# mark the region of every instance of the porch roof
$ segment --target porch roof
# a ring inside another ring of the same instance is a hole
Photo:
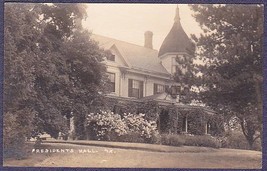
[[[116,99],[121,102],[133,102],[140,103],[148,101],[155,101],[161,106],[168,106],[173,105],[179,109],[182,110],[186,110],[199,109],[205,111],[206,114],[212,115],[216,114],[216,112],[212,110],[207,107],[198,105],[194,105],[179,103],[171,98],[167,93],[163,93],[159,94],[148,96],[138,99],[131,97],[123,97],[111,96],[107,95],[108,98]]]

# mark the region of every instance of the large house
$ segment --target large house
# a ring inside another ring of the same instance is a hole
[[[212,127],[214,127],[210,118],[214,116],[214,112],[200,105],[185,104],[180,101],[181,94],[185,94],[190,90],[185,84],[174,81],[173,77],[178,68],[181,70],[183,75],[187,70],[187,69],[183,62],[192,60],[194,53],[194,45],[186,34],[180,22],[179,9],[177,5],[173,26],[163,42],[159,51],[153,49],[153,33],[147,30],[144,34],[144,46],[141,46],[118,40],[98,35],[92,35],[93,39],[98,42],[100,47],[111,52],[111,55],[107,56],[105,62],[110,82],[110,93],[106,97],[124,101],[134,101],[141,102],[147,100],[153,100],[164,106],[172,105],[176,107],[176,113],[174,117],[170,115],[174,115],[170,111],[162,110],[158,119],[158,125],[160,132],[189,133],[193,133],[200,132],[204,134],[210,134]],[[164,129],[164,125],[159,125],[165,117],[174,118],[177,116],[176,120],[171,118],[168,122],[173,122],[173,129]],[[174,89],[178,96],[173,97],[170,93],[166,93],[166,89],[172,90]],[[194,126],[200,122],[201,120],[203,124],[200,124],[201,129]],[[194,115],[190,116],[191,111],[195,109]]]
[[[181,72],[181,74],[185,74],[188,68],[184,64],[185,61],[189,61],[193,59],[194,51],[194,45],[188,37],[181,26],[178,5],[177,7],[173,26],[163,42],[159,51],[153,49],[152,38],[153,40],[153,34],[150,30],[144,33],[145,40],[144,46],[141,46],[118,40],[98,35],[92,35],[92,39],[98,42],[99,46],[104,49],[109,51],[111,53],[106,58],[104,62],[107,68],[107,72],[110,82],[110,93],[106,95],[107,98],[116,100],[122,103],[127,102],[143,103],[143,102],[151,100],[155,102],[161,106],[161,110],[157,112],[156,120],[159,132],[164,133],[202,134],[215,134],[218,127],[216,121],[214,112],[200,105],[186,104],[181,101],[181,97],[186,95],[189,90],[188,86],[181,82],[174,81],[173,77],[178,68]]]
[[[172,79],[177,67],[184,67],[177,61],[177,57],[181,60],[188,59],[192,59],[194,51],[194,46],[182,28],[179,15],[179,8],[177,7],[173,26],[161,46],[159,51],[155,50],[152,44],[153,34],[150,30],[144,33],[145,40],[144,46],[141,46],[118,40],[98,35],[92,35],[92,38],[98,42],[100,47],[110,51],[113,55],[108,56],[105,61],[110,81],[111,92],[109,96],[132,99],[145,99],[149,98],[157,100],[165,100],[161,102],[165,102],[170,101],[174,99],[165,94],[165,88],[175,85],[183,90],[188,91],[186,85],[182,86],[182,83],[177,83]],[[179,103],[179,98],[175,98],[176,102]],[[185,73],[187,68],[183,68]]]

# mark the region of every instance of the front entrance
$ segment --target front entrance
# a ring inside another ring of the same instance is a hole
[[[169,114],[168,110],[164,109],[162,109],[161,113],[160,111],[159,119],[157,121],[158,129],[160,134],[167,133],[169,133]]]

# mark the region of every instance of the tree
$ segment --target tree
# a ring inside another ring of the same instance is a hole
[[[90,39],[90,33],[82,29],[81,20],[86,17],[84,6],[79,4],[13,4],[6,3],[5,6],[5,45],[4,102],[4,132],[4,136],[8,139],[3,143],[8,145],[12,138],[21,137],[37,136],[41,133],[45,132],[49,133],[52,137],[57,137],[59,132],[63,132],[67,133],[67,124],[68,120],[73,114],[77,115],[87,111],[95,106],[100,105],[102,98],[101,92],[105,92],[105,67],[101,62],[105,53],[103,50],[98,47],[97,43]],[[9,137],[9,130],[13,130],[16,137]]]
[[[65,60],[65,63],[68,67],[67,75],[70,82],[70,87],[64,91],[64,95],[67,95],[70,100],[71,98],[71,108],[68,108],[68,114],[73,113],[75,117],[76,134],[77,138],[82,139],[86,138],[84,133],[85,129],[84,124],[86,120],[85,119],[86,114],[96,111],[99,107],[103,106],[104,100],[103,94],[107,93],[106,92],[107,78],[105,74],[106,68],[101,62],[106,53],[106,52],[98,48],[98,44],[90,39],[90,34],[86,31],[76,31],[73,35],[72,39],[64,43],[62,47],[62,54]]]
[[[25,5],[22,9],[20,5],[15,5],[11,8],[8,4],[5,8],[4,47],[4,52],[5,56],[4,61],[4,95],[3,93],[4,100],[3,107],[4,111],[3,118],[3,141],[5,154],[9,155],[13,155],[22,147],[25,136],[30,136],[33,128],[33,119],[36,114],[35,110],[29,105],[34,98],[36,98],[36,93],[33,88],[34,82],[34,70],[33,66],[35,55],[32,51],[27,51],[31,46],[25,47],[24,46],[27,42],[25,38],[29,40],[34,40],[36,37],[36,32],[33,28],[33,23],[31,20],[31,15],[29,15],[30,5]]]
[[[205,90],[201,92],[201,100],[209,106],[221,113],[227,114],[231,116],[236,115],[239,119],[242,130],[251,148],[254,141],[258,138],[257,131],[262,132],[262,105],[263,61],[263,5],[234,5],[228,4],[226,5],[190,5],[191,9],[195,12],[194,16],[202,28],[204,32],[199,38],[191,36],[196,41],[198,48],[198,55],[206,64],[198,67],[202,74],[202,88]]]

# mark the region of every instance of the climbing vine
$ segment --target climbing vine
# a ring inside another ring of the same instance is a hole
[[[136,115],[141,113],[145,114],[144,119],[148,121],[152,121],[157,123],[157,128],[160,133],[166,133],[179,134],[184,132],[184,124],[183,118],[186,117],[187,119],[187,131],[189,134],[200,135],[204,135],[206,132],[206,123],[209,122],[210,124],[210,129],[209,133],[212,135],[220,135],[223,131],[223,119],[218,116],[217,114],[208,112],[202,108],[192,108],[194,107],[188,108],[180,107],[172,105],[161,105],[157,102],[153,100],[144,101],[142,102],[130,100],[124,100],[124,101],[113,98],[107,98],[102,106],[102,110],[112,112],[121,116],[122,117],[126,114],[132,113],[130,114]]]

